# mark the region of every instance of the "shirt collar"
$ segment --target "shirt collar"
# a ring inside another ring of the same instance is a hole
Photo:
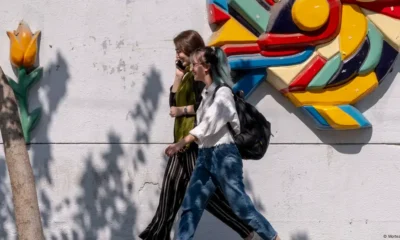
[[[217,84],[213,82],[207,89],[206,86],[203,90],[202,95],[203,98],[207,98],[207,96],[211,96],[214,92],[215,88],[216,90]]]

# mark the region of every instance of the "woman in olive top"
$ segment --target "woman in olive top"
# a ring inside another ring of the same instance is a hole
[[[174,143],[178,142],[190,132],[195,126],[196,111],[201,101],[201,93],[204,87],[203,83],[199,81],[194,81],[193,73],[190,70],[190,54],[197,49],[205,46],[204,41],[196,31],[190,30],[182,32],[174,38],[174,42],[176,49],[176,56],[177,64],[175,80],[171,88],[170,97],[170,116],[175,118],[174,129]],[[198,145],[195,143],[191,143],[169,158],[165,172],[158,207],[154,217],[149,225],[139,236],[141,239],[150,240],[169,240],[172,227],[177,213],[183,200],[187,186],[193,171],[198,152]],[[207,210],[234,230],[242,237],[246,239],[257,239],[257,235],[253,231],[251,227],[241,221],[233,212],[220,189],[219,188],[211,198],[206,208]]]

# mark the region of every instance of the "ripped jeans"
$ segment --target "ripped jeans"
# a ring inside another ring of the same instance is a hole
[[[193,239],[196,229],[206,205],[210,197],[216,189],[216,187],[220,187],[234,212],[239,218],[250,226],[265,240],[275,240],[277,233],[269,222],[255,209],[254,205],[248,195],[246,194],[243,182],[243,164],[238,150],[235,144],[223,144],[210,148],[203,148],[199,149],[199,153],[195,168],[186,192],[182,207],[182,213],[177,236],[179,240],[189,240]]]

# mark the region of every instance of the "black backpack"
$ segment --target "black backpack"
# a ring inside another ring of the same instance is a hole
[[[240,123],[240,134],[235,136],[235,134],[229,122],[228,127],[231,133],[234,138],[236,145],[241,155],[242,159],[247,159],[258,160],[262,158],[266,152],[270,141],[271,131],[271,126],[270,122],[266,120],[264,116],[253,106],[249,103],[245,101],[243,91],[238,91],[237,93],[233,93],[237,112]],[[215,97],[215,95],[219,88],[223,86],[227,87],[231,89],[227,84],[222,84],[217,86],[215,90],[213,96],[213,100]]]

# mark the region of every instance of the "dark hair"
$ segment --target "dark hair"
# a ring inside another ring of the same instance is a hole
[[[177,50],[182,52],[189,56],[197,49],[202,48],[206,45],[205,44],[203,39],[197,31],[191,30],[187,30],[178,34],[173,40]]]
[[[232,87],[233,84],[230,73],[230,66],[226,55],[224,51],[219,47],[204,47],[195,50],[191,55],[191,62],[193,58],[197,58],[201,60],[201,63],[210,65],[211,74],[212,80],[218,84],[225,83]]]

